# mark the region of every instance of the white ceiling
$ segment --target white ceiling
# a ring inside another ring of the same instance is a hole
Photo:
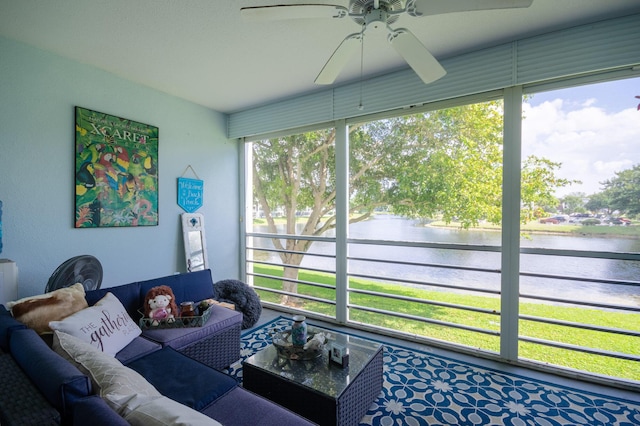
[[[0,0],[0,35],[94,66],[124,78],[225,113],[229,113],[305,93],[327,89],[312,83],[319,71],[341,41],[349,34],[360,31],[352,19],[333,20],[312,19],[263,22],[244,22],[240,16],[240,7],[276,4],[296,4],[298,0]],[[407,27],[439,59],[525,37],[576,25],[640,12],[640,0],[535,0],[529,9],[470,12],[419,18],[402,15],[392,28]],[[364,76],[372,76],[407,67],[404,62],[382,36],[366,37],[364,49]],[[338,85],[359,79],[359,55],[355,56],[333,84]],[[348,0],[312,0],[317,4],[336,4],[348,7]]]

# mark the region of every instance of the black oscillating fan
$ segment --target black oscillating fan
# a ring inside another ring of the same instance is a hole
[[[73,285],[77,283],[81,283],[86,291],[99,289],[102,281],[103,273],[102,265],[95,256],[87,255],[81,255],[69,259],[60,265],[54,272],[49,279],[45,289],[45,293]]]

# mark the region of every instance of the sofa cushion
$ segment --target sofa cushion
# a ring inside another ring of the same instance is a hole
[[[113,356],[141,334],[141,330],[134,320],[130,317],[120,301],[112,293],[108,293],[93,306],[78,312],[60,321],[52,321],[50,325],[51,329],[63,332],[74,336]]]
[[[247,425],[258,424],[262,426],[300,425],[311,426],[315,424],[285,408],[240,387],[236,387],[223,397],[218,399],[201,411],[207,415],[226,425]]]
[[[168,425],[177,426],[221,426],[220,423],[205,415],[198,412],[167,397],[162,397],[150,401],[137,407],[138,408],[124,415],[124,419],[130,424],[134,426],[164,426]]]
[[[128,422],[107,405],[103,399],[96,395],[92,395],[81,399],[77,401],[74,407],[73,422],[73,426],[84,426],[88,425],[95,426],[129,426]]]
[[[11,353],[16,362],[45,397],[49,403],[59,410],[62,415],[63,419],[70,419],[73,412],[73,405],[79,399],[91,394],[91,384],[88,377],[83,374],[74,366],[59,355],[52,351],[34,330],[30,329],[15,330],[11,335],[9,344]]]
[[[178,305],[184,301],[198,301],[214,297],[213,282],[210,270],[204,270],[188,273],[176,274],[163,277],[106,288],[103,288],[86,292],[85,298],[90,306],[94,304],[109,292],[113,293],[121,302],[131,317],[138,323],[141,316],[139,312],[142,310],[145,296],[149,290],[153,287],[161,285],[167,285],[171,287],[176,299]]]
[[[126,346],[116,354],[115,358],[124,364],[125,364],[141,357],[145,356],[162,348],[160,344],[151,341],[142,337],[136,337],[133,341]]]
[[[44,397],[15,362],[10,354],[0,352],[0,424],[4,426],[32,426],[55,425],[60,424],[60,414]]]
[[[117,297],[123,305],[129,314],[129,316],[137,322],[140,318],[140,315],[138,311],[142,305],[143,300],[140,295],[140,284],[136,282],[128,284],[107,288],[103,288],[95,290],[87,291],[85,297],[89,305],[92,306],[104,297],[107,293],[111,293]]]
[[[169,346],[179,350],[187,346],[210,336],[215,333],[242,322],[242,314],[232,310],[218,306],[211,306],[211,314],[208,320],[203,326],[199,327],[166,328],[162,329],[154,328],[143,329],[142,336],[158,343],[164,347]]]
[[[27,327],[25,324],[17,320],[11,316],[10,312],[6,310],[5,306],[0,305],[0,349],[3,351],[9,351],[9,338],[12,331],[20,329],[26,329]]]
[[[238,385],[236,380],[229,376],[211,368],[178,352],[170,347],[166,347],[161,350],[153,353],[130,363],[126,365],[140,373],[164,395],[189,407],[200,410]]]
[[[7,303],[7,307],[11,310],[13,316],[18,320],[34,330],[39,334],[51,332],[48,322],[61,320],[76,312],[80,311],[88,306],[85,298],[84,288],[80,282],[69,287],[63,288],[37,296],[29,297]]]
[[[176,299],[178,306],[181,302],[188,301],[192,301],[197,302],[205,299],[212,298],[214,292],[211,271],[207,269],[188,273],[178,274],[162,277],[140,282],[140,300],[143,301],[148,291],[153,287],[161,285],[167,285],[171,287]]]

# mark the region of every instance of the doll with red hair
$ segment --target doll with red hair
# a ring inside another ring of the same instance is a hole
[[[175,297],[172,290],[169,286],[164,285],[151,288],[147,293],[145,297],[144,307],[145,317],[152,319],[151,325],[159,325],[162,321],[173,322],[178,314],[178,309],[175,301]]]

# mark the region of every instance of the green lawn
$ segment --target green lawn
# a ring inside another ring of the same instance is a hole
[[[351,293],[349,302],[356,305],[391,311],[438,321],[443,321],[495,331],[500,330],[500,316],[495,313],[478,312],[406,301],[400,301],[376,296]],[[364,311],[353,308],[349,311],[350,320],[356,321],[491,351],[499,352],[499,337],[445,326]],[[520,357],[607,375],[640,381],[640,363],[561,349],[520,341],[519,348]],[[519,335],[602,349],[609,351],[640,355],[640,339],[630,336],[597,332],[524,320],[519,321]],[[599,310],[531,303],[520,303],[520,314],[622,329],[640,331],[639,314],[629,313],[607,312]],[[480,296],[419,289],[358,279],[350,279],[350,288],[405,296],[419,299],[486,309],[496,312],[501,308],[498,297]],[[300,284],[297,293],[335,301],[335,290]],[[299,279],[310,282],[334,285],[336,280],[332,275],[300,270]],[[305,300],[303,308],[309,311],[335,316],[335,306],[327,303]],[[255,277],[254,282],[256,286],[274,289],[282,289],[281,280]],[[254,265],[254,272],[278,277],[282,275],[282,268],[260,265]],[[280,295],[264,290],[257,290],[263,300],[280,304]]]

